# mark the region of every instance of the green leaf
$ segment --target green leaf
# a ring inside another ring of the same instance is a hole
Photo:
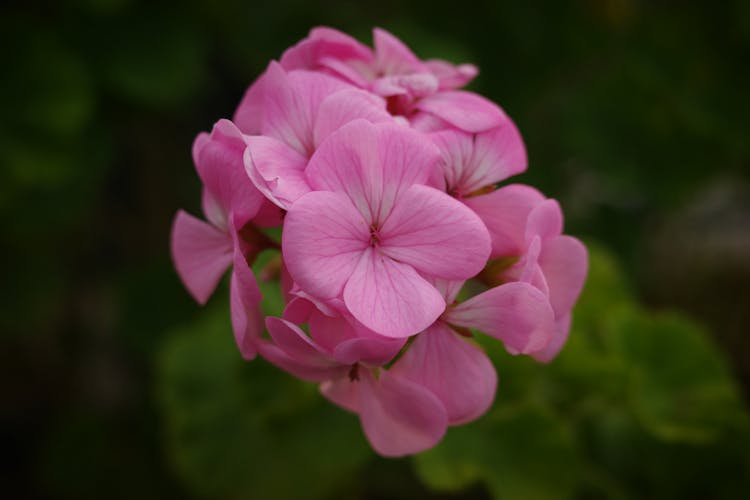
[[[470,425],[449,430],[448,435],[437,447],[416,457],[416,469],[421,479],[431,488],[441,491],[454,491],[462,489],[479,479],[483,482],[495,498],[511,499],[520,498],[533,500],[566,498],[571,495],[578,480],[579,458],[572,436],[561,421],[542,409],[530,406],[524,406],[495,412]]]
[[[501,414],[488,421],[488,431],[485,437],[487,452],[484,467],[484,478],[495,498],[508,499],[522,498],[532,500],[568,498],[572,493],[578,481],[579,458],[572,437],[560,419],[540,409],[528,407],[506,414]]]
[[[360,467],[372,455],[360,430],[357,418],[331,405],[320,396],[313,385],[301,382],[259,359],[249,363],[242,360],[233,341],[226,303],[221,303],[190,327],[175,331],[165,345],[159,360],[158,396],[163,415],[168,454],[177,475],[190,489],[201,496],[215,498],[323,498],[350,487]]]
[[[277,250],[269,249],[260,253],[253,264],[252,269],[257,278],[259,288],[263,297],[261,308],[265,316],[281,316],[285,306],[285,302],[281,291],[280,282],[277,275],[280,271],[281,260],[281,253]]]
[[[483,432],[478,423],[474,423],[450,429],[439,445],[434,448],[416,456],[414,462],[416,471],[422,482],[432,489],[439,491],[453,492],[462,490],[481,479],[482,473],[481,460],[480,456],[484,438]]]
[[[633,310],[624,310],[610,318],[612,348],[630,368],[631,374],[630,396],[637,414],[647,428],[662,439],[672,441],[707,442],[715,440],[726,430],[746,425],[746,418],[740,397],[724,361],[704,330],[686,318],[675,313],[653,315]]]

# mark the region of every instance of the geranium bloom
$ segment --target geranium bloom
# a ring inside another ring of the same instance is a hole
[[[502,341],[510,353],[534,353],[547,346],[554,331],[553,312],[544,294],[532,286],[525,283],[512,283],[495,287],[460,304],[454,302],[463,282],[438,281],[437,285],[450,305],[443,315],[431,326],[419,334],[406,352],[392,367],[391,372],[421,385],[435,394],[444,405],[450,425],[457,425],[474,420],[488,409],[494,398],[497,376],[491,363],[482,350],[465,337],[469,328],[477,329]]]
[[[208,223],[179,210],[174,220],[171,238],[172,256],[180,278],[197,302],[204,304],[213,292],[222,276],[230,266],[234,266],[231,281],[232,318],[237,342],[244,357],[249,359],[255,356],[253,337],[259,336],[262,330],[262,319],[258,311],[261,295],[247,261],[262,250],[268,242],[258,233],[247,231],[242,236],[238,233],[254,218],[260,225],[272,225],[275,221],[274,213],[263,206],[268,203],[245,176],[242,158],[245,145],[241,132],[228,120],[219,120],[210,134],[200,134],[193,144],[193,160],[203,185],[203,211]]]
[[[375,449],[382,454],[392,456],[414,453],[430,447],[441,438],[447,425],[458,425],[473,420],[486,411],[493,401],[497,380],[494,368],[482,350],[464,337],[467,328],[477,328],[503,341],[511,353],[532,352],[547,344],[554,330],[553,313],[545,296],[533,286],[523,283],[511,283],[487,291],[459,305],[453,305],[431,326],[419,334],[409,348],[389,370],[378,368],[392,359],[404,345],[403,340],[383,338],[369,331],[351,317],[347,319],[345,309],[332,305],[321,311],[315,304],[301,297],[293,298],[284,314],[285,318],[309,325],[309,336],[293,323],[276,318],[266,319],[272,342],[263,341],[259,347],[261,354],[272,363],[305,380],[322,383],[321,390],[331,401],[360,415],[365,433]],[[448,303],[453,303],[463,282],[438,280],[434,284]],[[401,398],[394,394],[410,395]]]
[[[455,129],[447,129],[428,134],[440,150],[442,158],[441,165],[445,184],[442,189],[461,201],[494,190],[497,183],[526,170],[527,162],[525,147],[516,127],[510,119],[505,119],[502,124],[483,132],[473,134]]]
[[[492,285],[512,281],[530,282],[548,296],[556,317],[556,335],[545,349],[532,354],[539,361],[549,361],[558,353],[565,341],[570,327],[570,311],[582,288],[587,269],[587,257],[585,248],[577,239],[562,235],[562,212],[555,200],[548,200],[536,190],[527,186],[513,185],[496,190],[496,183],[527,170],[526,150],[518,130],[511,120],[507,119],[503,124],[483,133],[471,134],[455,129],[447,129],[429,134],[441,152],[446,191],[473,209],[489,229],[493,245],[492,256],[496,259],[483,274],[485,281]]]
[[[329,28],[314,28],[306,39],[284,53],[280,63],[287,69],[315,69],[334,75],[358,87],[369,90],[388,99],[388,108],[392,114],[406,117],[419,123],[424,123],[425,119],[432,123],[436,119],[468,132],[480,132],[496,126],[502,122],[504,115],[497,105],[475,93],[456,90],[470,82],[479,71],[471,64],[454,65],[442,60],[421,61],[403,42],[385,30],[378,28],[373,29],[374,51],[347,35]]]
[[[359,415],[366,435],[375,450],[386,456],[399,456],[418,452],[433,446],[444,436],[448,423],[445,409],[439,400],[432,392],[418,384],[367,363],[340,363],[331,351],[310,338],[296,325],[278,318],[267,318],[267,327],[273,342],[262,342],[259,347],[261,353],[271,362],[305,380],[322,383],[321,390],[325,396],[338,405]]]
[[[556,334],[545,349],[532,355],[538,360],[548,362],[556,356],[562,347],[569,333],[572,309],[583,287],[588,267],[587,251],[582,243],[575,238],[562,234],[563,220],[559,204],[554,200],[547,199],[535,189],[522,185],[509,185],[485,196],[467,200],[467,204],[482,214],[493,240],[493,261],[489,263],[483,275],[484,281],[493,284],[515,281],[531,283],[548,296],[556,317]]]
[[[494,400],[498,373],[479,345],[472,341],[473,330],[501,341],[509,353],[548,362],[561,350],[570,329],[571,311],[584,283],[587,267],[586,248],[576,239],[562,234],[563,217],[559,205],[531,187],[515,184],[497,188],[497,184],[527,169],[526,149],[516,125],[495,103],[461,88],[478,74],[475,66],[419,59],[406,45],[385,30],[375,28],[373,49],[331,28],[314,28],[308,37],[289,49],[249,87],[231,121],[221,119],[210,134],[200,134],[194,144],[194,161],[203,185],[203,210],[208,223],[178,211],[172,230],[172,255],[179,275],[194,298],[204,304],[231,265],[230,304],[232,323],[241,354],[248,359],[256,355],[303,380],[319,383],[324,397],[359,416],[365,434],[375,451],[387,457],[418,453],[439,443],[448,426],[465,424],[486,412]],[[250,265],[265,247],[282,250],[275,263],[285,307],[281,318],[263,318],[259,308],[261,296]],[[458,291],[470,279],[482,291],[457,302]],[[265,228],[282,225],[280,245],[265,232]]]
[[[410,336],[430,325],[445,310],[444,298],[423,276],[450,279],[466,279],[475,275],[482,269],[489,253],[489,236],[480,219],[470,210],[443,193],[426,185],[437,166],[438,154],[432,144],[406,128],[357,120],[343,127],[329,137],[312,158],[305,172],[309,183],[315,190],[298,199],[286,215],[282,243],[283,254],[291,276],[304,291],[318,298],[329,299],[342,296],[347,307],[358,321],[380,334],[392,337]]]
[[[462,87],[474,78],[478,72],[475,66],[468,64],[456,66],[441,60],[420,61],[410,49],[394,36],[383,29],[377,28],[373,30],[374,51],[344,33],[328,28],[314,28],[307,38],[285,52],[281,59],[281,64],[288,69],[313,69],[335,75],[356,85],[386,96],[406,94],[413,91],[418,94],[433,93],[438,90]]]
[[[245,164],[248,175],[258,189],[271,201],[285,210],[298,198],[310,190],[303,174],[309,159],[320,144],[329,134],[354,119],[361,118],[373,122],[394,121],[385,108],[385,101],[378,97],[347,85],[327,75],[305,71],[291,71],[287,73],[279,64],[272,62],[262,77],[264,86],[262,103],[256,104],[255,112],[263,116],[260,126],[263,135],[246,136]],[[244,103],[240,107],[252,105]]]

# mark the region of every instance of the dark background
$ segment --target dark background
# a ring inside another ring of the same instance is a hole
[[[253,489],[227,486],[270,459],[248,444],[238,456],[216,446],[215,457],[236,457],[237,475],[194,465],[192,445],[180,446],[180,419],[195,412],[172,405],[169,391],[175,378],[193,376],[191,369],[180,371],[180,332],[205,323],[207,315],[227,316],[226,293],[220,293],[204,312],[191,301],[172,269],[167,247],[171,218],[180,206],[198,214],[200,184],[189,159],[192,139],[220,118],[231,116],[247,85],[286,48],[319,24],[336,27],[369,44],[371,26],[383,26],[404,40],[420,56],[476,63],[482,71],[471,88],[498,102],[517,122],[528,147],[531,169],[519,179],[559,199],[566,214],[566,231],[591,243],[616,264],[632,301],[644,315],[671,310],[703,331],[736,389],[750,397],[750,148],[748,121],[750,114],[750,3],[620,0],[442,3],[433,1],[323,2],[283,0],[262,3],[233,0],[176,2],[116,0],[79,0],[64,2],[9,2],[0,6],[0,204],[2,273],[0,384],[4,465],[0,476],[7,498],[265,498]],[[410,460],[387,461],[367,455],[355,471],[341,467],[341,485],[313,493],[328,498],[484,498],[498,490],[473,480],[453,488],[436,488]],[[575,497],[649,498],[659,481],[612,462],[613,483],[590,481],[565,493]],[[714,451],[690,465],[705,472],[691,491],[664,489],[662,497],[712,496]],[[741,492],[748,470],[746,450],[727,454],[725,471]],[[259,361],[242,386],[284,378]],[[280,467],[267,473],[278,481],[296,482],[299,471]],[[347,451],[317,445],[317,459]],[[298,452],[299,440],[279,457],[280,463]],[[351,445],[363,456],[361,436],[354,432]],[[588,390],[571,383],[572,401]],[[350,425],[357,420],[342,413],[332,413]],[[294,387],[306,395],[315,389]]]

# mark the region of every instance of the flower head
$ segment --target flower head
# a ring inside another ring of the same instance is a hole
[[[496,396],[497,372],[473,335],[487,335],[502,342],[509,353],[548,362],[560,351],[570,330],[571,311],[584,283],[587,267],[586,249],[577,239],[562,234],[563,218],[559,204],[527,185],[496,185],[527,169],[526,150],[516,124],[494,103],[462,88],[479,73],[473,65],[420,59],[401,41],[383,29],[374,29],[372,48],[332,28],[317,28],[266,69],[247,91],[231,120],[219,120],[210,134],[199,134],[193,149],[194,162],[202,183],[204,221],[179,210],[173,224],[171,246],[177,274],[198,302],[204,304],[230,266],[230,312],[240,354],[249,359],[256,355],[303,380],[318,383],[326,399],[358,415],[365,435],[377,452],[388,457],[416,453],[436,445],[449,427],[472,421],[487,411]],[[275,272],[262,272],[260,279],[278,276],[285,306],[282,317],[263,317],[259,308],[262,296],[250,265],[264,249],[278,250]],[[465,282],[473,280],[476,294],[456,300]],[[281,226],[281,242],[275,241],[266,229]]]

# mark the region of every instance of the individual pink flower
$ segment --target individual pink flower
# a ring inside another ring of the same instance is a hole
[[[323,348],[339,363],[346,365],[362,362],[375,366],[381,366],[392,360],[405,344],[406,339],[384,337],[367,328],[354,318],[339,298],[324,303],[316,300],[300,290],[295,286],[290,295],[292,297],[284,311],[283,318],[296,324],[308,323],[310,337]]]
[[[286,51],[282,57],[281,64],[288,69],[310,69],[325,71],[361,88],[369,90],[388,99],[388,109],[392,114],[403,116],[418,123],[437,120],[468,132],[479,132],[498,126],[504,119],[504,114],[498,106],[483,97],[471,92],[454,90],[470,82],[479,71],[471,64],[454,65],[442,60],[422,61],[401,41],[390,33],[377,27],[373,31],[374,51],[347,35],[330,28],[314,28],[306,39]]]
[[[441,403],[430,391],[415,383],[372,365],[358,362],[344,363],[337,360],[334,353],[306,335],[300,328],[286,320],[269,317],[266,323],[273,342],[264,341],[259,344],[259,351],[267,360],[302,379],[314,382],[322,382],[321,391],[332,402],[359,415],[364,432],[374,449],[383,456],[400,456],[416,453],[432,447],[443,437],[447,427],[447,416]]]
[[[498,261],[491,263],[484,276],[496,275],[488,280],[492,284],[518,280],[532,283],[546,295],[552,303],[556,319],[556,335],[545,349],[533,354],[538,360],[549,361],[559,352],[567,337],[570,325],[570,312],[585,279],[587,258],[584,247],[579,241],[567,236],[561,236],[562,214],[555,201],[547,200],[535,189],[518,185],[495,190],[495,184],[524,171],[527,165],[526,151],[520,134],[509,118],[503,125],[479,134],[470,134],[454,129],[447,129],[429,134],[441,152],[446,191],[472,208],[489,228],[493,244],[493,257],[500,258],[500,262],[516,259],[515,265],[497,272],[493,269]],[[548,270],[554,284],[552,290],[545,275]]]
[[[247,174],[258,189],[271,201],[285,210],[298,198],[311,190],[303,174],[310,157],[325,138],[343,125],[357,118],[365,119],[372,122],[394,121],[386,110],[384,99],[347,85],[328,75],[300,70],[287,72],[278,64],[272,61],[262,78],[264,87],[262,105],[258,102],[259,112],[264,117],[258,124],[261,135],[245,136],[247,147],[244,158]]]
[[[452,127],[428,134],[441,154],[442,189],[474,210],[487,226],[494,229],[491,233],[494,256],[520,255],[524,248],[522,243],[527,216],[534,206],[545,199],[536,189],[521,185],[496,191],[496,184],[527,169],[527,157],[524,143],[514,123],[508,118],[502,125],[481,133],[471,134]],[[514,238],[512,243],[507,238]]]
[[[509,119],[496,127],[480,133],[473,134],[452,128],[428,134],[440,150],[442,159],[441,164],[444,181],[444,190],[459,200],[484,194],[494,190],[497,183],[525,171],[527,167],[527,155],[521,136],[513,122]]]
[[[319,27],[311,30],[309,36],[285,52],[281,59],[281,64],[288,69],[308,69],[327,72],[346,80],[355,85],[369,90],[377,80],[410,75],[422,75],[431,81],[427,85],[434,90],[441,88],[455,88],[467,84],[478,72],[476,67],[468,64],[455,66],[445,61],[435,60],[422,62],[398,39],[384,30],[377,28],[373,29],[374,51],[350,36],[331,28]],[[406,89],[393,87],[396,93],[401,93]]]
[[[179,275],[191,295],[202,305],[206,302],[229,267],[234,266],[231,281],[232,318],[237,342],[244,357],[251,359],[255,354],[252,338],[258,336],[262,330],[262,319],[256,312],[261,296],[252,272],[248,266],[247,258],[257,254],[269,241],[247,224],[254,219],[262,225],[274,224],[274,214],[263,206],[267,203],[246,177],[242,157],[245,146],[241,132],[229,120],[219,120],[210,134],[200,134],[193,144],[193,159],[203,186],[203,211],[208,223],[179,210],[174,220],[171,235],[171,249],[174,262]]]
[[[509,185],[483,196],[469,198],[463,201],[482,217],[492,237],[492,256],[494,260],[482,274],[486,282],[494,284],[512,281],[531,283],[548,296],[555,315],[556,333],[547,348],[532,355],[538,360],[548,362],[558,354],[568,336],[570,325],[570,313],[582,289],[587,272],[588,259],[585,247],[578,239],[562,234],[563,218],[559,205],[555,200],[547,199],[535,189],[525,185]]]
[[[439,158],[435,147],[419,134],[403,127],[355,120],[331,135],[316,152],[305,172],[310,186],[316,190],[299,198],[286,214],[282,239],[282,250],[290,275],[301,289],[313,296],[324,300],[342,297],[347,308],[358,321],[379,334],[390,337],[406,337],[421,331],[434,322],[446,307],[443,297],[425,278],[466,279],[475,275],[484,267],[489,251],[489,237],[480,219],[468,208],[445,194],[424,184],[432,177]]]
[[[429,389],[444,404],[450,425],[458,425],[477,419],[492,405],[497,384],[497,376],[493,366],[483,351],[466,337],[471,327],[502,341],[511,354],[529,354],[545,349],[554,332],[554,314],[545,295],[534,287],[526,283],[510,283],[493,288],[459,304],[454,302],[463,282],[438,280],[436,284],[450,305],[437,321],[418,335],[408,349],[391,368],[391,372]]]

